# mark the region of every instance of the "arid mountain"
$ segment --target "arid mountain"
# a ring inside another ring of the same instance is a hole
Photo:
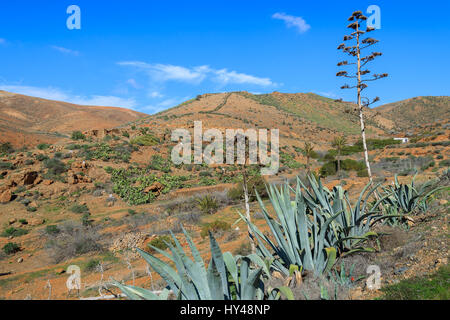
[[[84,131],[90,129],[101,129],[114,127],[120,124],[135,120],[145,115],[135,111],[126,109],[109,107],[99,107],[83,106],[62,102],[49,100],[0,91],[0,142],[10,142],[15,145],[35,145],[41,142],[53,142],[70,133],[75,130]]]
[[[245,255],[251,252],[246,223],[238,215],[246,210],[243,191],[241,166],[222,164],[211,165],[190,163],[175,165],[171,157],[174,145],[169,136],[174,128],[192,128],[195,120],[203,120],[203,128],[280,128],[280,168],[276,175],[261,177],[257,166],[246,166],[249,179],[251,219],[263,233],[270,232],[255,196],[255,188],[263,199],[266,195],[266,183],[295,182],[297,176],[304,179],[309,169],[321,177],[323,185],[330,190],[339,185],[345,190],[353,207],[368,181],[361,150],[354,141],[359,139],[359,122],[352,103],[340,103],[312,94],[281,94],[253,95],[243,92],[202,95],[169,110],[104,130],[98,130],[94,118],[102,124],[118,122],[121,118],[110,114],[109,108],[83,107],[3,93],[1,115],[8,128],[27,128],[29,137],[38,136],[33,130],[59,131],[82,130],[90,125],[92,129],[76,139],[53,137],[59,141],[43,146],[32,145],[26,150],[3,145],[0,151],[0,299],[104,299],[103,293],[121,293],[105,280],[113,278],[128,285],[162,288],[166,283],[153,270],[150,279],[147,264],[135,250],[139,248],[157,256],[167,263],[167,258],[156,252],[153,247],[166,251],[169,231],[186,247],[181,225],[188,231],[203,258],[210,258],[210,245],[206,237],[208,232],[213,233],[224,252]],[[450,194],[444,190],[435,193],[426,206],[417,206],[411,217],[392,220],[385,226],[381,220],[370,230],[380,235],[380,245],[370,254],[341,256],[348,271],[352,265],[359,264],[352,274],[356,280],[366,276],[366,265],[382,265],[384,285],[429,272],[448,264],[448,250],[442,239],[447,239],[448,213]],[[415,172],[417,184],[431,183],[430,188],[449,186],[450,129],[442,123],[415,128],[409,143],[397,143],[388,138],[394,123],[368,109],[368,132],[372,142],[369,153],[375,181],[392,188],[395,175],[402,184],[409,184]],[[83,286],[79,293],[67,290],[68,266],[80,266]],[[355,281],[349,297],[345,294],[342,299],[374,299],[374,291],[365,289],[365,281]],[[338,173],[336,153],[330,142],[335,137],[345,133],[349,141],[346,152],[339,157],[341,167]],[[307,160],[302,149],[304,141],[312,142],[317,152]],[[308,296],[321,300],[321,289],[318,283],[315,291]],[[303,283],[313,283],[312,273],[303,273]],[[372,198],[365,198],[361,213],[373,203]],[[269,202],[265,202],[270,213],[276,211]],[[339,262],[331,272],[338,275]],[[18,136],[19,129],[9,133]],[[412,255],[397,254],[404,251]]]
[[[193,126],[195,120],[202,120],[204,128],[217,128],[223,130],[229,128],[263,128],[280,130],[280,145],[301,145],[307,140],[319,147],[328,145],[336,135],[347,135],[351,141],[359,138],[359,120],[355,105],[347,102],[340,102],[311,93],[298,93],[292,94],[275,92],[270,94],[255,95],[247,92],[232,92],[230,93],[206,94],[185,102],[178,106],[149,117],[140,120],[136,123],[160,128],[160,132],[165,130],[169,132],[174,128],[188,128]],[[369,135],[376,137],[387,135],[388,131],[394,127],[393,122],[384,118],[369,109],[367,113],[368,118],[367,123]]]
[[[374,110],[380,113],[384,117],[392,120],[398,129],[403,130],[410,130],[417,126],[438,122],[447,121],[450,119],[450,96],[424,96],[422,97],[417,97],[388,104],[375,108]]]

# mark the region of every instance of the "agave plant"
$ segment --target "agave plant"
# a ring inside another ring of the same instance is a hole
[[[146,300],[167,299],[171,291],[179,300],[258,300],[266,298],[273,299],[279,299],[281,294],[285,294],[289,299],[292,295],[287,288],[269,289],[265,296],[264,285],[262,275],[270,276],[267,265],[256,255],[234,257],[229,253],[223,254],[214,237],[210,234],[211,259],[207,268],[199,252],[191,238],[182,227],[183,232],[192,254],[193,260],[188,257],[180,243],[173,233],[171,234],[175,244],[165,242],[171,253],[170,254],[153,246],[154,250],[170,260],[175,265],[176,270],[160,259],[153,255],[138,249],[139,253],[147,262],[166,282],[168,286],[159,296],[149,290],[121,284],[117,282],[113,283],[130,299],[142,299]]]
[[[426,212],[428,209],[427,200],[431,195],[439,190],[446,188],[447,187],[442,187],[436,188],[428,192],[426,191],[432,182],[428,182],[424,184],[419,188],[416,187],[414,183],[417,174],[416,172],[410,184],[400,184],[396,174],[393,185],[383,188],[384,193],[389,195],[383,200],[383,204],[388,207],[392,207],[397,212],[405,214],[409,214],[417,211]]]
[[[285,276],[289,276],[293,266],[298,266],[305,270],[312,271],[317,276],[329,271],[333,265],[336,257],[336,250],[327,239],[328,226],[340,213],[328,218],[316,207],[312,212],[312,220],[307,213],[307,208],[298,183],[295,192],[295,202],[291,201],[290,192],[295,190],[286,184],[279,189],[272,185],[268,187],[268,192],[271,203],[276,213],[277,219],[272,218],[258,194],[257,197],[267,224],[270,228],[272,234],[271,238],[262,233],[257,226],[240,214],[241,218],[246,222],[252,231],[250,235],[256,240],[258,254],[266,260],[272,261],[272,269],[281,273]]]
[[[360,276],[356,278],[353,276],[353,272],[355,265],[355,264],[352,265],[349,270],[348,275],[345,270],[345,266],[343,260],[340,267],[340,271],[336,270],[335,268],[334,273],[334,274],[330,272],[329,276],[332,281],[336,284],[340,286],[353,287],[354,284],[358,281],[364,278],[364,276]]]
[[[363,246],[364,242],[370,238],[378,236],[375,232],[371,231],[371,226],[378,221],[387,217],[383,215],[379,207],[382,202],[388,195],[382,197],[371,204],[369,200],[374,195],[380,184],[370,188],[372,184],[370,183],[363,188],[357,201],[353,208],[350,202],[346,191],[340,186],[336,186],[330,191],[327,187],[323,186],[320,180],[311,175],[307,177],[312,188],[308,189],[299,178],[298,183],[303,187],[303,196],[310,212],[316,208],[323,213],[326,218],[337,216],[330,224],[330,232],[326,233],[327,239],[332,246],[337,248],[338,253],[349,253],[359,251],[373,251],[373,248]]]

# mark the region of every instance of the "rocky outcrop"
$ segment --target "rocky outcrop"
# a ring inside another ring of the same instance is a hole
[[[80,183],[91,183],[92,181],[93,180],[89,177],[85,175],[79,174],[74,173],[71,169],[68,173],[67,180],[68,184],[74,185]]]
[[[144,249],[146,241],[149,237],[149,236],[140,232],[136,233],[127,233],[117,238],[113,243],[109,250],[114,253],[128,251],[128,254],[133,258],[137,258],[141,255],[135,249],[138,248]]]
[[[155,182],[150,186],[144,189],[144,193],[153,193],[156,195],[154,196],[159,196],[164,188],[164,186],[159,182]]]
[[[4,204],[9,202],[13,199],[13,195],[11,191],[12,190],[6,190],[0,194],[0,203]]]
[[[37,181],[41,182],[42,180],[37,178],[39,176],[38,172],[30,170],[26,170],[12,175],[11,176],[7,182],[6,185],[10,187],[10,188],[18,186],[25,186],[32,185],[36,184]]]

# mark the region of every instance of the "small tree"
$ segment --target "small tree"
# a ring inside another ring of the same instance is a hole
[[[86,136],[80,131],[75,131],[73,132],[72,133],[72,137],[71,135],[72,140],[85,140],[86,138]]]
[[[356,85],[352,86],[346,84],[340,89],[357,89],[357,101],[359,112],[361,131],[364,153],[365,161],[370,181],[373,181],[369,160],[366,140],[364,116],[363,112],[364,108],[378,101],[379,101],[379,96],[371,101],[366,97],[362,97],[362,91],[368,87],[367,82],[377,80],[389,76],[385,73],[381,74],[372,74],[371,78],[366,76],[372,72],[367,69],[363,69],[366,64],[372,61],[377,57],[381,56],[382,52],[373,52],[366,56],[362,56],[361,51],[370,47],[380,41],[370,37],[361,39],[365,33],[371,32],[376,30],[368,25],[365,32],[362,29],[361,23],[367,20],[367,17],[363,15],[361,11],[355,11],[347,21],[352,22],[346,27],[354,31],[344,37],[344,43],[340,44],[337,49],[341,50],[352,58],[354,62],[343,61],[339,62],[337,66],[343,66],[356,65],[356,73],[349,73],[346,71],[339,71],[335,76],[356,79]],[[354,41],[352,45],[346,45],[345,42]]]
[[[338,136],[340,137],[335,137],[332,143],[332,147],[336,149],[337,151],[337,165],[338,163],[337,169],[338,175],[340,172],[340,158],[343,147],[345,146],[347,142],[345,137],[343,136]]]
[[[311,143],[307,142],[305,142],[304,147],[304,155],[306,156],[307,160],[307,168],[308,174],[310,171],[310,160],[314,155],[314,148]]]

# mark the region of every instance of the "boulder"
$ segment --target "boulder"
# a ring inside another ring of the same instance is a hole
[[[72,184],[73,185],[78,183],[78,179],[76,174],[75,174],[71,171],[69,171],[68,174],[67,180],[68,184]]]
[[[144,193],[149,193],[151,192],[157,195],[159,195],[164,188],[164,186],[159,182],[155,182],[150,186],[144,189]]]
[[[34,218],[29,221],[29,225],[32,226],[39,226],[44,224],[45,222],[46,221],[42,218],[36,217],[38,218]]]
[[[0,203],[5,204],[5,203],[9,203],[13,198],[13,194],[12,194],[11,190],[7,190],[0,194]]]
[[[43,185],[47,185],[48,186],[54,183],[54,181],[50,180],[44,180],[42,183]]]

